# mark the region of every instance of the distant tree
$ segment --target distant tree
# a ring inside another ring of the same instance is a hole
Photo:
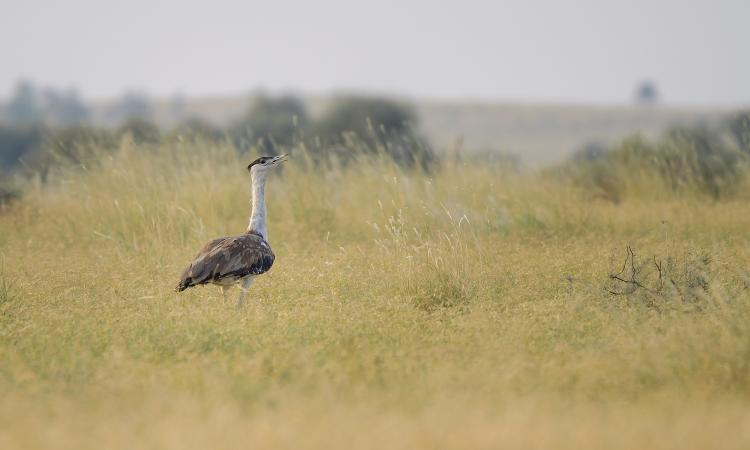
[[[23,157],[24,166],[31,172],[40,175],[44,180],[52,168],[58,165],[87,166],[95,163],[102,154],[113,151],[116,147],[117,141],[110,131],[94,128],[84,125],[75,125],[68,127],[47,131],[41,143]]]
[[[308,116],[302,101],[292,96],[272,97],[260,96],[244,117],[232,124],[228,132],[237,148],[244,151],[255,145],[259,146],[265,154],[275,154],[279,152],[279,147],[292,146],[297,135],[308,123]]]
[[[651,81],[647,80],[642,82],[637,86],[635,99],[637,103],[647,105],[656,104],[659,100],[659,96],[658,91],[656,85]]]
[[[185,97],[182,93],[177,93],[171,98],[169,105],[169,111],[171,115],[173,120],[178,121],[182,121],[185,117],[187,110],[187,101]]]
[[[6,126],[0,125],[0,168],[9,171],[18,167],[24,156],[29,154],[43,142],[46,131],[41,125],[20,125]]]
[[[170,137],[173,138],[177,137],[185,139],[212,141],[219,141],[225,138],[225,132],[217,126],[203,119],[196,117],[192,117],[183,121],[170,133]]]
[[[409,167],[418,166],[426,168],[434,161],[434,155],[427,141],[415,132],[417,117],[413,110],[407,105],[386,99],[362,97],[339,98],[316,124],[312,133],[323,143],[323,148],[334,151],[344,160],[348,159],[353,144],[368,152],[381,152],[393,158],[398,164]]]
[[[121,136],[128,134],[132,137],[133,141],[138,144],[151,143],[156,143],[160,141],[161,135],[159,128],[152,122],[143,118],[133,116],[127,120],[117,129],[117,135]]]
[[[44,120],[43,111],[38,92],[34,85],[28,81],[24,80],[19,82],[16,86],[14,94],[10,101],[6,107],[7,115],[11,123],[18,124],[27,124],[40,123]]]
[[[110,119],[116,122],[121,122],[131,118],[137,118],[151,120],[153,113],[153,106],[148,96],[142,92],[130,91],[124,94],[112,107],[109,112]]]
[[[750,111],[744,111],[734,114],[728,121],[728,127],[731,134],[741,151],[750,156]]]
[[[73,89],[63,92],[53,89],[46,89],[42,94],[45,111],[45,116],[52,124],[65,126],[83,123],[90,118],[91,111],[80,99],[77,92]]]
[[[322,138],[327,140],[340,138],[344,132],[352,132],[362,138],[373,137],[381,133],[399,133],[410,129],[417,123],[416,114],[406,105],[386,99],[358,97],[339,98],[318,122],[315,129],[316,133]]]

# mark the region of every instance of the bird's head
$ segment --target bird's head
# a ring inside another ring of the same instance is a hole
[[[253,177],[258,176],[266,176],[272,169],[288,159],[288,153],[283,155],[275,156],[263,156],[258,158],[248,165],[247,169]]]

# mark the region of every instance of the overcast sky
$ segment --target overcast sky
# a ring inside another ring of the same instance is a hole
[[[637,81],[649,78],[656,83],[666,103],[738,105],[750,103],[750,0],[585,0],[509,1],[373,0],[265,1],[71,0],[0,0],[0,97],[7,97],[18,79],[27,78],[41,84],[63,87],[75,86],[88,98],[112,97],[129,88],[161,96],[241,93],[257,88],[320,93],[356,89],[421,97],[609,103],[631,101]]]

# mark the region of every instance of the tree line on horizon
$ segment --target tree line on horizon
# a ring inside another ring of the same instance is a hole
[[[384,153],[402,166],[428,168],[434,156],[428,141],[416,131],[418,119],[413,109],[407,104],[389,99],[373,97],[344,97],[337,99],[321,117],[312,118],[303,101],[295,96],[259,96],[242,116],[226,126],[220,126],[198,117],[185,117],[172,129],[161,129],[154,120],[152,101],[145,95],[134,91],[126,93],[104,112],[108,123],[118,124],[111,127],[93,126],[91,107],[83,102],[75,90],[39,89],[27,81],[17,86],[14,96],[5,104],[0,106],[0,169],[7,172],[21,168],[44,172],[47,159],[60,158],[76,163],[87,154],[84,148],[113,149],[127,133],[137,144],[150,145],[177,139],[188,139],[229,143],[242,153],[254,149],[264,153],[275,154],[294,145],[302,144],[312,151],[346,161],[350,155],[348,150],[355,144],[359,150]],[[183,116],[183,111],[174,111],[176,116]]]
[[[114,151],[126,137],[141,147],[158,149],[159,145],[188,141],[231,145],[239,152],[277,154],[301,146],[321,161],[336,160],[343,163],[363,154],[385,155],[402,167],[431,171],[441,162],[425,137],[416,132],[418,117],[409,105],[388,99],[368,97],[340,97],[319,117],[311,117],[302,99],[292,96],[258,96],[242,116],[223,127],[197,117],[187,117],[170,130],[160,129],[152,119],[153,108],[147,96],[128,92],[116,103],[111,116],[120,119],[119,125],[111,128],[90,125],[91,112],[74,91],[35,90],[32,85],[20,84],[13,98],[2,109],[0,116],[0,205],[17,196],[20,190],[9,182],[12,173],[39,176],[43,181],[53,164],[86,165],[102,151]],[[716,200],[733,196],[750,170],[750,111],[741,111],[728,116],[719,127],[693,126],[670,130],[656,140],[633,136],[613,146],[590,144],[547,172],[568,183],[581,188],[587,195],[618,203],[640,190],[651,188],[677,193],[696,192]],[[497,152],[488,151],[456,155],[455,161],[479,160],[483,163],[497,161]],[[658,186],[642,187],[645,179],[656,180]]]

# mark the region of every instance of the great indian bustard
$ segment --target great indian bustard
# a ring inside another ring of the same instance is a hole
[[[272,169],[287,159],[287,154],[275,157],[261,157],[252,162],[247,168],[251,175],[252,189],[252,209],[249,223],[246,233],[239,236],[218,238],[204,246],[191,264],[183,271],[176,289],[179,292],[194,286],[211,283],[221,286],[223,295],[235,284],[239,283],[241,290],[237,306],[242,307],[245,296],[255,277],[266,272],[272,267],[275,257],[268,243],[265,200],[264,195],[266,181]]]

